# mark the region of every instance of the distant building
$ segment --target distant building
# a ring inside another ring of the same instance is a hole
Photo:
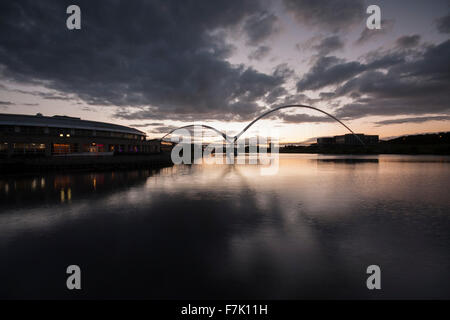
[[[331,145],[335,143],[335,141],[334,137],[322,137],[317,139],[317,144],[320,145]]]
[[[342,135],[331,137],[324,137],[316,139],[319,146],[332,145],[360,145],[361,143],[355,135],[351,134]],[[374,135],[356,134],[366,145],[371,145],[379,143],[379,135]]]
[[[39,114],[35,116],[14,114],[0,114],[0,155],[7,156],[23,154],[41,154],[47,156],[67,154],[103,154],[117,152],[154,153],[160,152],[160,143],[156,140],[146,140],[145,133],[136,129],[124,126],[108,123],[93,121],[82,120],[78,118],[63,116],[46,117]]]

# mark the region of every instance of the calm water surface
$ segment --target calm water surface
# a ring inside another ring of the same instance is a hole
[[[327,298],[450,298],[450,157],[430,156],[345,156],[285,155],[281,157],[278,174],[270,176],[260,176],[260,167],[253,165],[206,165],[178,166],[157,170],[87,173],[51,174],[17,177],[0,177],[0,298],[269,298],[274,299]],[[82,291],[75,292],[66,290],[66,266],[78,264],[82,270]],[[381,291],[366,290],[366,267],[372,264],[380,265],[382,272]]]

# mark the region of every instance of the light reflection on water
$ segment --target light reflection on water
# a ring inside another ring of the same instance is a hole
[[[74,297],[65,290],[65,266],[77,263],[84,271],[83,290],[77,297],[94,298],[303,298],[450,298],[450,233],[450,201],[448,194],[450,183],[450,157],[426,156],[329,156],[282,154],[278,174],[271,176],[262,176],[258,165],[206,165],[178,166],[156,170],[38,175],[31,177],[0,177],[0,261],[7,261],[0,265],[0,297]],[[368,291],[365,286],[366,266],[377,263],[382,269],[382,292]]]

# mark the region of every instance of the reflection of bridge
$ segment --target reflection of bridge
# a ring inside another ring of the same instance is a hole
[[[282,109],[291,108],[305,108],[315,110],[320,112],[324,114],[338,122],[354,135],[361,144],[364,145],[364,143],[350,128],[337,118],[329,113],[318,108],[310,106],[298,104],[294,104],[292,105],[288,105],[277,107],[265,112],[249,123],[241,132],[234,136],[230,137],[225,133],[207,125],[199,125],[193,124],[180,127],[172,130],[163,136],[160,140],[162,141],[163,139],[177,130],[196,126],[200,126],[204,128],[212,130],[222,136],[224,140],[233,143],[235,143],[241,136],[244,133],[255,123],[262,118],[272,113]]]

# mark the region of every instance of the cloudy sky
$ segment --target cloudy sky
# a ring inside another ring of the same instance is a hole
[[[77,116],[86,119],[113,122],[133,126],[156,138],[172,128],[196,122],[213,126],[221,130],[239,131],[249,121],[270,108],[285,104],[300,103],[322,108],[342,119],[356,131],[375,134],[386,137],[425,132],[450,131],[450,0],[365,1],[361,0],[222,0],[76,1],[16,0],[0,2],[0,112],[13,113]],[[343,128],[314,111],[287,110],[259,123],[255,129],[276,128],[285,142],[303,141],[313,137],[344,133]],[[81,30],[67,30],[66,25],[66,7],[76,3],[81,9]],[[382,30],[370,30],[366,28],[367,8],[371,3],[381,7]]]

